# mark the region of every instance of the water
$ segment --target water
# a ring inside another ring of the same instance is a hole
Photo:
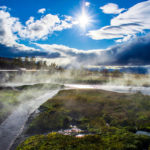
[[[139,135],[145,135],[150,136],[150,132],[142,131],[137,131],[136,134]]]
[[[57,94],[59,90],[52,90],[50,91],[49,91],[43,95],[37,98],[27,101],[26,101],[18,106],[18,108],[3,122],[0,126],[0,150],[9,150],[16,139],[22,131],[27,120],[31,114],[32,113],[37,109],[38,109],[39,106],[50,98],[51,98],[56,94]],[[37,93],[32,93],[35,94]]]
[[[135,93],[139,91],[143,94],[146,95],[150,95],[150,87],[142,87],[130,86],[126,86],[110,85],[94,85],[78,84],[66,84],[64,85],[68,88],[72,88],[85,89],[100,89],[108,91],[118,92],[119,93]]]

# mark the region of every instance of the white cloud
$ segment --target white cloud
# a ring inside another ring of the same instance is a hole
[[[10,13],[5,11],[6,10],[0,10],[0,23],[1,25],[0,34],[5,33],[4,36],[2,35],[0,38],[1,43],[13,43],[14,42],[20,38],[34,40],[45,39],[51,34],[55,31],[61,31],[68,28],[72,28],[73,23],[72,21],[72,17],[70,16],[64,16],[63,19],[60,19],[58,15],[46,14],[48,15],[43,16],[38,20],[31,16],[26,22],[25,25],[22,25],[18,18],[12,17],[11,17]],[[9,38],[5,38],[6,35]],[[5,29],[5,32],[4,31]],[[10,41],[11,39],[11,42]]]
[[[71,48],[67,46],[63,45],[53,44],[52,45],[48,44],[43,44],[33,43],[37,46],[39,46],[39,47],[48,51],[54,52],[58,52],[62,54],[63,56],[63,54],[66,55],[66,54],[69,55],[76,55],[84,53],[85,54],[89,54],[94,52],[95,53],[100,53],[104,51],[103,49],[99,49],[85,50],[87,51],[74,48]]]
[[[5,12],[7,11],[3,9],[1,10],[0,11],[0,44],[2,44],[8,47],[13,47],[18,49],[19,50],[25,51],[26,50],[39,50],[32,47],[26,46],[23,44],[19,44],[18,41],[19,39],[16,33],[17,33],[19,29],[23,28],[22,27],[21,23],[20,23],[18,18],[12,17],[9,12]]]
[[[27,46],[23,44],[15,43],[17,44],[15,44],[12,46],[18,50],[25,51],[36,51],[36,52],[40,50],[38,49],[32,48],[34,47]]]
[[[29,20],[26,21],[26,25],[28,25],[34,22],[34,17],[32,15],[29,19]]]
[[[150,16],[150,0],[146,1],[145,1],[137,4],[130,8],[129,9],[129,10],[119,15],[111,20],[111,25],[116,26],[124,24],[136,23],[142,26],[144,27],[142,28],[148,28],[146,29],[150,28],[150,20],[148,19]]]
[[[19,50],[37,50],[35,51],[39,50],[19,43],[20,38],[21,39],[26,39],[35,40],[42,39],[46,38],[55,31],[61,31],[68,28],[71,28],[73,24],[71,16],[63,16],[63,19],[61,19],[56,15],[48,14],[44,16],[43,16],[38,20],[31,16],[26,22],[25,25],[21,25],[23,24],[19,21],[19,18],[13,17],[10,14],[7,10],[7,7],[4,7],[4,6],[0,8],[0,44],[2,44],[8,47],[13,47],[18,49]]]
[[[117,4],[111,3],[109,3],[99,8],[104,12],[102,13],[111,14],[118,14],[125,10],[126,9],[122,8],[120,9]]]
[[[90,2],[85,2],[85,6],[88,7],[90,6]]]
[[[150,20],[145,18],[150,18],[150,0],[147,1],[143,2],[142,2],[135,5],[125,12],[120,14],[112,19],[111,22],[110,26],[106,26],[101,28],[97,30],[93,30],[89,31],[87,35],[96,40],[109,39],[118,39],[118,38],[120,39],[115,41],[119,42],[126,41],[130,39],[131,37],[135,37],[137,33],[144,32],[145,29],[150,29]]]
[[[41,44],[33,43],[35,44],[43,50],[46,50],[48,54],[49,53],[58,53],[61,55],[58,57],[49,59],[49,62],[54,62],[58,64],[59,65],[64,65],[73,67],[90,66],[96,65],[100,66],[109,65],[118,65],[122,66],[127,65],[125,66],[149,65],[150,61],[149,53],[150,39],[150,34],[145,35],[147,36],[143,36],[135,39],[127,43],[122,44],[118,44],[109,48],[102,50],[99,49],[95,50],[86,50],[86,51],[68,47],[68,46],[53,44],[54,45],[45,44]]]
[[[38,14],[39,13],[43,14],[46,10],[45,8],[42,8],[38,10]]]
[[[72,16],[64,15],[65,21],[72,21],[73,20]]]
[[[33,43],[37,46],[48,52],[56,52],[62,55],[58,58],[52,59],[51,62],[55,62],[59,65],[66,64],[75,67],[81,67],[82,65],[97,64],[97,62],[104,62],[108,61],[108,58],[106,54],[107,50],[98,49],[94,50],[82,50],[74,48],[71,48],[67,46],[54,44],[51,45],[47,44],[43,44]],[[99,59],[100,58],[102,59]],[[110,61],[110,58],[109,59]]]
[[[68,28],[72,28],[72,26],[73,24],[67,21],[62,20],[60,21],[61,23],[60,24],[55,26],[53,29],[53,31],[61,31]]]
[[[55,26],[60,23],[60,20],[57,15],[54,15],[48,14],[44,16],[39,20],[34,20],[33,16],[32,18],[31,16],[30,19],[26,22],[26,26],[21,26],[23,27],[19,30],[18,31],[19,36],[23,38],[27,38],[32,40],[43,39],[47,37],[47,35],[52,33],[54,29]]]
[[[123,39],[119,39],[115,41],[118,43],[125,42],[132,38],[133,37],[135,36],[129,35],[125,36]]]
[[[119,38],[123,39],[136,34],[138,32],[140,32],[142,27],[138,24],[130,23],[132,24],[123,24],[119,26],[106,26],[97,30],[93,30],[89,31],[87,35],[91,37],[91,38],[95,40],[110,39],[114,39]]]
[[[73,23],[72,21],[72,17],[70,16],[64,16],[64,20],[61,20],[58,16],[58,15],[47,14],[47,15],[41,17],[41,19],[37,20],[36,21],[34,17],[30,17],[29,20],[26,21],[26,26],[22,26],[18,31],[19,36],[22,38],[34,40],[45,39],[51,34],[55,31],[61,31],[68,28],[72,28]]]
[[[15,25],[18,21],[18,19],[13,17],[11,17],[9,13],[4,11],[5,10],[0,10],[0,43],[8,46],[14,46],[12,45],[16,44],[16,40],[18,40],[18,38],[14,33],[13,35],[13,31],[12,28],[16,26]]]

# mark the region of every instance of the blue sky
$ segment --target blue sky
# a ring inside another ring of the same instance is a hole
[[[81,15],[80,13],[82,9],[83,3],[85,1],[77,0],[70,0],[72,1],[66,0],[54,0],[56,1],[50,0],[19,0],[1,0],[1,5],[6,7],[11,8],[10,12],[13,17],[16,17],[20,19],[20,22],[25,23],[30,17],[31,16],[35,17],[36,19],[40,19],[42,15],[45,15],[49,13],[54,15],[57,14],[60,16],[62,15],[66,15],[76,17],[77,15]],[[87,28],[85,32],[78,26],[76,25],[70,29],[67,29],[60,32],[55,32],[55,33],[51,35],[51,37],[46,40],[40,40],[37,42],[43,43],[56,44],[60,44],[80,49],[94,49],[105,48],[116,43],[112,40],[94,40],[86,36]],[[125,2],[123,1],[125,0],[114,0],[110,1],[106,0],[94,0],[90,1],[87,2],[90,2],[90,6],[86,8],[88,12],[93,18],[92,18],[95,22],[91,23],[91,26],[88,27],[88,30],[97,29],[99,28],[110,24],[110,19],[116,16],[116,14],[105,14],[101,12],[103,11],[98,8],[108,3],[114,3],[118,4],[120,8],[124,8],[127,9],[135,4],[142,1],[138,0],[134,1],[129,0]],[[42,8],[46,8],[46,13],[42,14],[37,13],[37,11]]]
[[[139,38],[144,38],[148,37],[150,27],[149,22],[150,12],[150,0],[126,0],[128,1],[120,0],[57,0],[0,0],[0,24],[1,28],[0,33],[0,43],[1,45],[11,49],[10,51],[0,51],[0,56],[10,56],[16,53],[20,56],[18,53],[25,52],[34,52],[35,56],[41,52],[47,53],[47,57],[56,52],[60,58],[56,58],[56,62],[61,61],[65,56],[66,60],[63,60],[66,64],[71,60],[73,60],[80,63],[82,54],[84,56],[82,61],[84,61],[90,65],[89,61],[94,60],[94,65],[101,64],[101,63],[94,59],[102,58],[102,62],[106,62],[107,57],[111,57],[112,61],[116,60],[117,58],[113,56],[105,56],[107,51],[119,46],[129,45],[136,42]],[[106,51],[104,55],[102,51]],[[77,54],[81,54],[78,57]]]

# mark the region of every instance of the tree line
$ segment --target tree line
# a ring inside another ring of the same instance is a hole
[[[47,65],[46,61],[41,61],[43,60],[36,61],[36,58],[34,57],[29,57],[31,58],[27,57],[23,58],[19,57],[15,58],[8,58],[0,57],[0,69],[18,69],[22,68],[29,69],[37,69],[37,70],[41,69],[56,70],[63,70],[63,68],[59,66],[54,63],[52,63],[49,65]]]

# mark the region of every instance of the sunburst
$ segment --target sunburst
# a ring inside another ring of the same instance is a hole
[[[82,13],[78,18],[77,20],[79,25],[83,28],[85,28],[89,25],[90,21],[90,17],[88,16],[89,15],[84,12],[82,12]]]

